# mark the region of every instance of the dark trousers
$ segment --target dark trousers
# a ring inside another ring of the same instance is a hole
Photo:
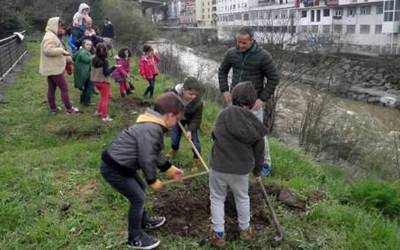
[[[134,241],[135,237],[139,236],[142,230],[142,225],[147,221],[147,215],[144,207],[145,207],[146,194],[145,193],[146,185],[140,177],[135,173],[133,177],[129,176],[123,176],[118,172],[112,168],[107,165],[106,163],[102,162],[101,169],[101,174],[109,184],[125,197],[129,200],[130,204],[128,215],[128,241]]]
[[[69,98],[68,91],[68,86],[63,74],[58,74],[60,75],[52,75],[47,77],[48,85],[48,92],[47,96],[49,105],[51,110],[53,111],[57,110],[57,108],[55,100],[55,92],[57,87],[59,87],[61,92],[61,97],[64,104],[67,110],[68,111],[72,109],[72,106]]]
[[[88,105],[91,103],[91,98],[93,94],[93,88],[94,88],[93,84],[90,80],[89,77],[84,83],[80,98],[80,100],[81,104]]]
[[[179,150],[180,141],[182,133],[182,131],[177,123],[171,130],[171,148],[174,150]],[[198,136],[197,131],[190,131],[192,136],[192,141],[199,153],[201,153],[201,146],[200,141]],[[180,121],[183,126],[185,126],[188,122],[184,120],[182,120]],[[192,157],[197,158],[197,156],[193,151],[194,156]]]
[[[150,98],[152,98],[154,93],[155,85],[155,77],[151,78],[153,79],[147,79],[149,84],[149,85],[145,91],[144,93],[144,97],[147,97],[148,94]]]

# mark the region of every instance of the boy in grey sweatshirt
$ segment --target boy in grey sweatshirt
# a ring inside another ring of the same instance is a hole
[[[251,82],[243,82],[236,85],[232,91],[232,105],[227,107],[219,114],[212,134],[214,142],[209,162],[211,170],[209,176],[212,229],[210,240],[215,247],[225,247],[224,222],[224,203],[227,193],[228,188],[232,191],[234,196],[237,210],[240,235],[241,240],[251,240],[252,234],[250,223],[250,200],[248,192],[249,186],[249,174],[252,169],[255,176],[259,176],[264,162],[264,140],[267,130],[264,126],[251,111],[257,98],[257,94]]]

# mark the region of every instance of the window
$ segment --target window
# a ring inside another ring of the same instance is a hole
[[[283,0],[279,0],[279,4],[283,4]]]
[[[381,34],[382,32],[382,25],[375,25],[375,34]]]
[[[336,33],[340,33],[338,34],[342,33],[342,25],[334,25],[333,29],[334,27],[334,32]]]
[[[303,11],[301,11],[301,16],[302,18],[306,18],[307,16],[307,11],[305,10]]]
[[[286,19],[287,15],[287,11],[286,10],[282,10],[281,13],[281,19]]]
[[[323,12],[323,16],[325,17],[329,17],[330,15],[330,9],[324,9]]]
[[[347,11],[347,16],[355,16],[356,14],[356,8],[348,8]]]
[[[371,7],[369,6],[364,6],[360,8],[360,15],[370,15],[371,13]]]
[[[370,32],[370,25],[360,25],[360,34],[369,34]]]
[[[316,18],[318,23],[319,21],[320,23],[321,11],[322,10],[317,10],[316,14],[317,12],[317,18]]]
[[[323,30],[323,33],[330,33],[330,29],[331,25],[324,25],[322,26]]]
[[[341,17],[342,15],[343,10],[341,9],[335,9],[334,12],[334,16],[337,17]]]
[[[383,12],[383,3],[378,3],[376,6],[376,14],[382,14]]]
[[[384,21],[393,21],[393,12],[385,12],[384,15]]]
[[[311,10],[311,22],[314,22],[315,20],[315,14],[314,10]]]
[[[355,25],[346,25],[346,33],[349,34],[354,34],[355,32]]]

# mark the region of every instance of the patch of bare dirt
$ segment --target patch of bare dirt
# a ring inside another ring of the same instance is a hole
[[[167,224],[161,228],[167,232],[184,237],[188,237],[202,239],[207,238],[210,227],[210,210],[209,193],[207,183],[192,185],[194,184],[188,183],[183,186],[185,187],[172,191],[157,193],[154,198],[154,207],[158,214],[167,216]],[[274,233],[274,229],[269,219],[269,213],[260,187],[256,184],[252,184],[250,187],[251,211],[251,224],[255,232],[262,232],[264,236],[269,235],[273,237]],[[227,240],[235,240],[239,239],[239,233],[237,227],[237,215],[233,195],[229,192],[225,204],[225,227]],[[271,188],[276,189],[276,186],[266,186],[266,190],[272,191]]]

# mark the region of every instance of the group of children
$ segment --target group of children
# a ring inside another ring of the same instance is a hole
[[[102,154],[101,173],[107,182],[129,200],[130,206],[128,216],[128,247],[132,249],[152,249],[160,245],[160,240],[148,235],[145,231],[163,226],[167,218],[161,216],[149,216],[145,210],[146,190],[147,185],[154,191],[163,190],[164,184],[157,176],[157,169],[165,173],[167,177],[176,180],[182,180],[184,174],[182,170],[173,165],[163,153],[164,141],[164,133],[171,129],[172,152],[176,153],[179,148],[180,136],[182,132],[177,123],[187,124],[189,129],[188,136],[194,143],[196,147],[200,152],[200,143],[197,134],[201,122],[203,105],[201,98],[202,86],[195,77],[187,77],[183,84],[176,85],[174,89],[159,96],[155,101],[153,109],[148,108],[145,113],[139,116],[135,124],[121,133]],[[228,189],[233,193],[237,209],[240,238],[247,241],[252,239],[253,234],[250,223],[249,175],[252,170],[256,178],[260,178],[264,160],[264,137],[268,131],[251,111],[257,99],[257,93],[251,82],[243,82],[236,85],[232,91],[232,104],[226,108],[219,114],[212,133],[213,144],[209,162],[210,169],[209,178],[211,221],[212,225],[209,238],[211,245],[222,249],[225,245],[224,214],[224,204]],[[144,181],[138,173],[139,169],[143,173]]]
[[[152,109],[148,108],[145,113],[139,116],[135,124],[121,133],[102,154],[101,174],[109,184],[129,200],[130,204],[128,219],[128,247],[135,249],[153,249],[159,245],[161,241],[148,235],[145,231],[162,226],[167,218],[160,216],[151,216],[145,211],[146,185],[155,191],[163,190],[164,184],[157,176],[157,169],[165,173],[168,178],[182,180],[184,174],[182,170],[173,165],[163,153],[165,131],[171,130],[171,151],[169,156],[173,157],[179,149],[182,132],[178,122],[188,127],[187,136],[200,152],[201,148],[198,132],[201,124],[203,109],[202,93],[203,87],[195,77],[187,77],[183,83],[175,86],[173,90],[159,96],[155,101]],[[232,103],[219,114],[212,133],[213,144],[209,162],[210,167],[209,178],[211,221],[210,241],[213,246],[225,247],[224,218],[224,202],[229,188],[232,192],[235,198],[241,240],[252,240],[252,233],[250,222],[249,175],[252,170],[255,177],[260,178],[264,160],[264,137],[267,131],[264,126],[251,111],[257,99],[257,94],[252,82],[241,82],[232,89]],[[74,74],[75,86],[81,90],[81,103],[89,105],[94,85],[100,93],[100,101],[95,113],[105,121],[111,121],[108,111],[108,105],[110,98],[110,75],[114,76],[119,85],[120,95],[124,96],[134,89],[129,85],[131,52],[126,48],[119,50],[117,63],[110,67],[107,57],[107,46],[103,43],[98,43],[95,49],[95,57],[91,55],[92,44],[90,40],[84,40],[81,48],[74,57]],[[61,89],[63,100],[69,113],[80,112],[71,105],[68,96],[64,73],[69,54],[58,37],[63,30],[62,22],[57,18],[50,18],[41,47],[40,72],[47,77],[49,86],[48,95],[49,104],[52,112],[58,112],[54,99],[54,91],[57,86]],[[155,79],[158,74],[157,65],[160,59],[149,45],[144,45],[144,53],[139,62],[140,74],[150,83],[143,96],[153,98]],[[195,154],[192,167],[197,168],[198,160]],[[139,174],[139,169],[143,173],[144,181]]]
[[[51,112],[57,112],[61,110],[55,103],[55,91],[58,86],[61,91],[61,96],[68,113],[78,113],[81,111],[72,105],[69,98],[67,83],[64,76],[65,71],[69,72],[73,63],[74,86],[81,91],[80,100],[81,104],[87,106],[91,105],[91,98],[96,88],[100,93],[99,103],[96,110],[95,115],[100,117],[104,121],[112,121],[108,111],[109,103],[111,96],[110,77],[112,76],[118,84],[121,97],[124,97],[134,91],[134,87],[130,79],[130,62],[132,55],[131,51],[127,48],[120,49],[114,65],[110,67],[108,60],[108,47],[105,43],[99,42],[94,49],[92,39],[83,39],[81,48],[77,51],[71,57],[63,42],[63,38],[65,31],[63,22],[57,17],[49,19],[46,29],[46,33],[41,44],[41,56],[40,73],[48,78],[48,101]],[[159,64],[160,60],[158,53],[154,53],[153,47],[144,44],[143,53],[139,61],[140,74],[148,83],[148,87],[144,93],[144,97],[153,98],[156,77],[159,73],[157,65]]]

